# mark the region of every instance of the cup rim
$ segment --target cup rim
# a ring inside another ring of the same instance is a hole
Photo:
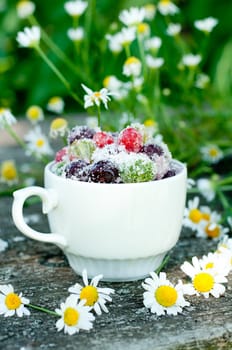
[[[52,161],[48,163],[45,167],[44,173],[47,174],[55,179],[60,181],[64,183],[81,184],[81,186],[98,186],[102,187],[107,186],[117,186],[115,187],[121,186],[125,187],[126,186],[141,186],[139,187],[146,186],[156,186],[161,183],[168,182],[172,182],[181,177],[186,173],[187,175],[187,168],[186,163],[182,163],[182,162],[175,159],[172,159],[172,164],[178,168],[178,173],[173,176],[161,179],[151,181],[132,183],[99,183],[80,181],[67,178],[65,178],[56,174],[51,171],[51,168],[55,161]]]

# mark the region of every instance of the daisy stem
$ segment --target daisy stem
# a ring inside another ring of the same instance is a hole
[[[164,267],[168,262],[170,257],[170,255],[166,255],[161,264],[156,270],[156,272],[155,270],[156,274],[159,274]]]
[[[142,63],[142,67],[144,78],[145,79],[146,79],[147,73],[146,65],[145,61],[145,57],[143,44],[141,38],[141,37],[137,32],[137,38],[139,51]]]
[[[44,312],[58,317],[61,316],[55,312],[45,308],[31,304],[29,304],[25,305],[36,310]]]
[[[102,128],[101,127],[101,115],[100,106],[97,106],[97,111],[98,123],[98,127]]]
[[[217,188],[217,193],[221,202],[222,205],[224,209],[226,209],[230,208],[230,205],[226,197],[222,191],[218,189]]]
[[[12,128],[7,124],[6,123],[5,129],[14,140],[24,149],[26,149],[26,145],[21,138],[18,137],[18,136]]]
[[[131,56],[129,44],[127,44],[124,46],[127,58],[129,58]]]
[[[45,43],[58,58],[66,64],[66,65],[70,70],[75,72],[78,76],[88,84],[91,85],[91,81],[85,76],[84,76],[82,72],[78,67],[78,66],[72,63],[72,62],[65,54],[51,39],[47,34],[40,26],[38,22],[34,16],[32,15],[28,18],[29,20],[29,22],[33,25],[39,26],[41,29],[41,31],[42,37]]]
[[[51,69],[54,73],[60,80],[62,82],[69,92],[70,96],[71,96],[82,106],[83,106],[83,102],[82,101],[72,90],[70,84],[53,63],[46,55],[41,48],[40,48],[39,45],[35,46],[35,49],[37,52],[46,63]]]
[[[230,176],[220,181],[218,181],[218,185],[221,185],[219,186],[228,184],[232,183],[232,176]]]

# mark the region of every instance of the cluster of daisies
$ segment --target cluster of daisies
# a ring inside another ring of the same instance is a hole
[[[158,55],[162,44],[162,39],[157,36],[152,36],[151,31],[151,25],[158,13],[165,18],[166,23],[165,34],[175,39],[177,43],[182,30],[182,26],[174,17],[181,11],[171,0],[160,0],[157,5],[149,3],[141,7],[133,7],[123,10],[119,14],[119,24],[112,27],[105,37],[109,49],[115,56],[125,51],[126,59],[123,64],[122,73],[130,81],[122,81],[113,74],[105,77],[103,83],[104,87],[115,93],[115,100],[123,100],[130,96],[130,92],[134,90],[140,92],[148,75],[146,70],[157,71],[165,64],[164,58]],[[26,27],[18,33],[16,40],[21,47],[34,48],[37,52],[49,65],[55,74],[57,74],[57,69],[49,60],[40,46],[40,40],[45,40],[46,44],[54,49],[54,44],[50,45],[50,40],[40,27],[34,16],[36,8],[35,4],[29,0],[20,0],[16,7],[19,18],[28,20],[32,27]],[[87,1],[80,0],[66,1],[64,7],[66,14],[72,18],[73,26],[67,30],[67,37],[74,43],[74,47],[78,48],[84,39],[86,34],[84,29],[80,24],[80,19],[85,13],[89,5]],[[181,57],[177,67],[181,71],[187,70],[196,71],[194,85],[196,88],[203,89],[207,87],[210,80],[209,76],[203,73],[199,73],[199,65],[202,60],[201,55],[190,52]],[[218,19],[211,17],[194,21],[194,27],[208,36],[218,23]],[[68,58],[56,48],[55,53],[67,63]],[[137,43],[139,55],[135,56],[132,52],[132,44]],[[57,76],[67,87],[69,84],[60,72]],[[138,98],[140,102],[144,101],[145,96],[138,94]],[[80,103],[79,99],[72,91],[71,95]],[[163,94],[170,94],[169,89],[164,89]],[[67,64],[73,66],[71,62]],[[170,20],[170,18],[174,18],[175,20]]]
[[[218,298],[224,294],[226,289],[225,285],[228,281],[227,277],[232,267],[232,239],[226,235],[218,244],[216,251],[203,256],[200,260],[195,255],[190,262],[185,261],[180,267],[188,279],[185,284],[180,279],[177,284],[173,284],[167,277],[165,272],[156,273],[152,271],[142,284],[144,290],[143,297],[143,304],[152,313],[158,316],[167,315],[176,315],[189,306],[192,301],[191,295],[201,296],[205,298],[213,297]],[[58,318],[56,325],[57,330],[72,335],[82,330],[90,330],[93,326],[95,316],[99,316],[104,312],[109,312],[106,304],[112,301],[112,296],[115,292],[114,289],[103,287],[98,285],[103,276],[99,275],[95,277],[89,282],[86,269],[82,272],[83,281],[83,285],[76,283],[68,289],[70,294],[60,306],[53,311],[31,304],[29,299],[15,292],[12,285],[0,285],[0,314],[6,317],[16,315],[20,317],[30,315],[30,309],[36,309],[53,315]]]

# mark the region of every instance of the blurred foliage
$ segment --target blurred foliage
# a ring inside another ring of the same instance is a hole
[[[46,65],[32,50],[19,49],[15,39],[17,32],[28,24],[27,20],[23,21],[18,19],[15,8],[17,1],[13,0],[0,0],[0,20],[1,24],[0,37],[0,104],[12,108],[15,114],[24,113],[26,108],[33,103],[45,107],[48,100],[51,96],[58,95],[64,96],[66,100],[66,113],[79,107],[68,97],[65,89]],[[189,1],[180,0],[175,2],[182,10],[178,17],[183,25],[184,40],[193,50],[198,52],[196,45],[200,44],[204,54],[203,71],[209,74],[213,82],[214,93],[207,97],[210,103],[224,104],[230,102],[232,87],[232,64],[231,19],[232,3],[225,0],[219,2],[215,0],[193,0]],[[89,44],[88,65],[82,65],[85,58],[81,54],[77,57],[72,43],[67,37],[67,29],[72,26],[70,17],[64,12],[64,0],[57,0],[53,3],[42,0],[35,0],[36,8],[36,16],[41,26],[46,32],[71,60],[77,64],[92,81],[91,88],[99,89],[102,85],[102,81],[107,74],[114,74],[120,77],[121,65],[125,56],[112,57],[112,53],[105,48],[107,44],[103,35],[109,31],[117,20],[120,10],[133,6],[140,6],[148,2],[141,0],[134,1],[128,0],[124,1],[120,0],[113,3],[107,0],[96,1],[90,0],[97,4],[92,18],[95,19],[89,23],[89,35],[91,39]],[[168,99],[168,104],[174,104],[179,103],[177,96],[182,93],[175,88],[175,78],[179,84],[182,78],[176,68],[177,59],[171,39],[166,37],[170,42],[161,48],[161,53],[167,63],[168,72],[163,72],[162,81],[177,92]],[[211,33],[206,48],[201,38],[202,34],[193,28],[193,20],[213,16],[219,19],[218,27]],[[71,83],[75,90],[79,93],[81,80],[71,73],[48,49],[47,52],[48,56],[59,68]],[[163,25],[159,18],[154,29],[155,34],[162,37]],[[82,17],[79,24],[87,26]],[[168,80],[171,69],[173,81]],[[196,36],[196,41],[192,40],[191,32]],[[103,59],[102,52],[106,52]],[[193,105],[196,101],[190,100]]]

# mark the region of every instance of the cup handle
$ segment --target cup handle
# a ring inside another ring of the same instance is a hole
[[[42,210],[44,214],[46,214],[56,207],[58,203],[57,195],[55,191],[51,189],[45,189],[41,187],[35,186],[30,186],[32,187],[25,188],[18,190],[13,193],[14,199],[12,209],[12,214],[13,220],[17,228],[24,234],[28,237],[39,241],[53,243],[63,249],[67,246],[66,239],[62,236],[58,234],[52,233],[48,234],[39,232],[29,227],[26,223],[23,216],[23,207],[25,200],[29,197],[34,195],[40,197],[42,201]]]

